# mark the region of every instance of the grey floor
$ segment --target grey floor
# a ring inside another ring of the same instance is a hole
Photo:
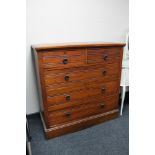
[[[66,135],[48,140],[45,139],[41,122],[39,115],[28,119],[30,129],[32,138],[31,146],[32,148],[32,154],[35,155],[128,155],[129,153],[129,147],[128,149],[129,141],[129,108],[128,104],[125,104],[125,106],[123,116],[113,120],[92,127],[81,131]]]

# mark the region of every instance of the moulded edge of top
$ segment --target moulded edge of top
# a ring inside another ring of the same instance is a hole
[[[38,51],[40,51],[48,49],[54,49],[69,48],[75,48],[90,47],[123,47],[127,44],[123,43],[115,43],[117,42],[111,43],[96,42],[94,43],[65,43],[61,44],[63,43],[59,44],[61,43],[55,44],[44,44],[32,45],[32,49],[34,49]]]

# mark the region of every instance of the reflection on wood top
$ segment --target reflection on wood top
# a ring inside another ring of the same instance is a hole
[[[110,43],[102,42],[82,42],[80,43],[74,42],[70,43],[65,43],[49,44],[43,44],[33,45],[32,48],[38,51],[49,49],[54,49],[69,48],[75,48],[90,47],[124,47],[125,45],[125,43],[120,43],[114,42]]]

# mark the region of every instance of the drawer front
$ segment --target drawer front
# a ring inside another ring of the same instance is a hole
[[[95,102],[96,100],[102,102],[108,98],[115,96],[116,96],[117,98],[118,94],[113,94],[107,97],[108,96],[104,96],[100,94],[95,95],[97,96],[91,96],[84,98],[80,100],[78,100],[67,102],[56,104],[49,104],[47,108],[47,111],[50,112],[64,109],[73,107],[78,106],[82,104],[87,104],[89,102],[93,102],[93,101]]]
[[[94,78],[101,78],[106,80],[104,81],[111,80],[112,77],[118,78],[119,74],[120,67],[119,63],[115,63],[113,64],[105,65],[104,67],[98,66],[93,66],[74,69],[70,68],[72,69],[56,70],[54,70],[54,71],[46,69],[45,72],[45,84],[48,85],[59,83],[64,83],[68,84],[70,82],[79,81],[80,79],[82,83],[83,82],[82,80]]]
[[[105,64],[117,62],[121,61],[120,60],[120,49],[118,48],[89,48],[88,50],[88,54],[87,58],[88,60],[88,64],[102,63]]]
[[[97,97],[104,98],[110,95],[113,95],[117,93],[118,91],[118,81],[113,81],[109,82],[101,84],[97,84],[95,83],[87,86],[85,87],[87,88],[76,91],[66,92],[61,94],[53,95],[48,94],[47,98],[48,106],[58,104],[68,103],[68,105],[73,105],[71,104],[77,101],[77,102],[81,100],[88,99],[91,97]]]
[[[60,94],[66,94],[68,92],[77,91],[82,89],[86,89],[86,84],[84,84],[80,82],[74,82],[66,84],[64,83],[60,84],[50,85],[46,86],[46,92],[47,96],[52,96]]]
[[[102,101],[97,100],[92,102],[88,102],[88,103],[83,105],[67,108],[66,109],[53,112],[50,112],[49,115],[49,122],[50,126],[58,125],[59,124],[71,122],[71,121],[80,119],[91,116],[97,114],[105,112],[112,110],[116,108],[118,108],[118,97],[115,97]]]
[[[60,50],[48,52],[44,51],[42,55],[43,63],[43,67],[46,68],[56,68],[58,69],[74,67],[83,66],[86,62],[86,50],[84,49],[79,49],[73,50],[75,49],[72,49],[68,50]]]
[[[85,89],[86,90],[93,88],[91,89],[97,89],[101,90],[102,88],[102,93],[103,91],[106,95],[110,94],[108,93],[109,89],[111,90],[118,89],[119,85],[119,81],[117,80],[109,82],[102,82],[102,80],[94,79],[91,81],[89,81],[85,83],[78,82],[72,83],[68,83],[68,85],[64,84],[47,86],[46,88],[46,92],[47,96],[52,96],[60,94],[67,94],[69,92],[77,91]]]

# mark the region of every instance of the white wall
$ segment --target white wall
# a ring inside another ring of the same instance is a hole
[[[36,80],[32,63],[32,59],[30,47],[33,44],[51,43],[82,42],[102,41],[105,42],[121,42],[125,41],[125,32],[128,31],[129,5],[129,0],[27,0],[27,62],[27,97],[26,95],[27,100],[26,102],[27,104],[26,109],[28,114],[34,113],[39,111],[39,103],[36,85]]]

